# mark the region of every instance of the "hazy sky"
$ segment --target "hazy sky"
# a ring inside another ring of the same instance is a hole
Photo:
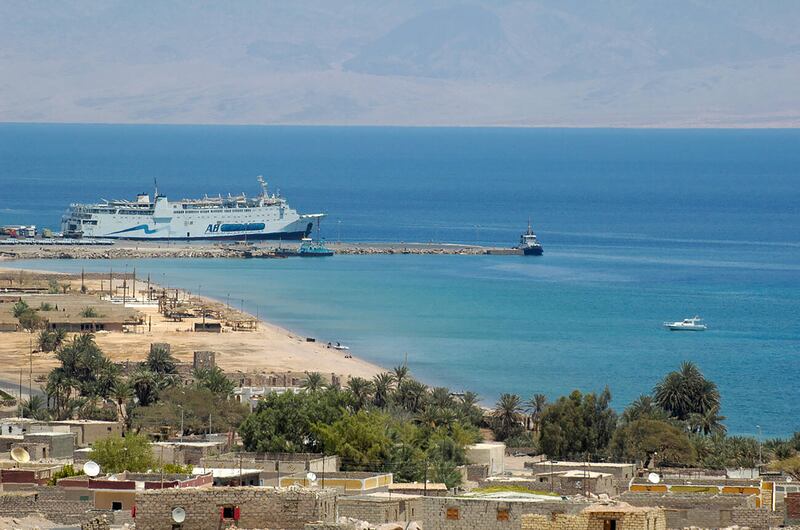
[[[65,122],[365,124],[632,126],[798,126],[800,117],[800,0],[564,0],[542,1],[356,0],[216,1],[27,1],[5,0],[0,3],[0,121]]]

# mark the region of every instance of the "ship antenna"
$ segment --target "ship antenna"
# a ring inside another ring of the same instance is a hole
[[[257,179],[262,189],[262,194],[264,198],[268,197],[268,191],[267,184],[262,175],[258,175]]]
[[[531,218],[529,214],[528,223],[528,233],[530,234],[532,230],[531,223]]]
[[[154,177],[154,202],[158,197],[158,189],[157,178]]]

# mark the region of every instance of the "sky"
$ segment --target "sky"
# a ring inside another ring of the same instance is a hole
[[[800,2],[793,0],[523,0],[465,1],[449,0],[324,0],[260,1],[118,0],[5,0],[0,3],[0,122],[29,122],[501,126],[648,127],[797,127],[800,120]]]

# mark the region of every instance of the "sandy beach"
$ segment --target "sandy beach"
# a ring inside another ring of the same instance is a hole
[[[191,331],[200,318],[185,318],[179,322],[168,320],[153,306],[135,308],[143,314],[145,323],[135,332],[100,332],[96,334],[96,341],[106,355],[115,362],[124,361],[138,362],[145,359],[151,343],[162,342],[169,343],[174,356],[184,362],[191,362],[195,351],[215,351],[217,364],[227,372],[270,373],[315,371],[327,375],[336,374],[346,379],[353,376],[370,378],[384,369],[356,357],[346,358],[344,353],[321,343],[311,342],[279,326],[260,320],[253,331],[234,331],[224,328],[222,333],[205,333]],[[18,384],[21,373],[23,388],[27,388],[32,375],[36,389],[36,379],[44,376],[58,363],[53,353],[31,352],[36,349],[36,333],[19,331],[0,333],[0,380]],[[178,295],[194,303],[200,303],[223,312],[232,318],[256,319],[252,316],[226,307],[223,302],[178,291]],[[44,271],[24,271],[41,278],[56,277],[61,282],[71,282],[73,292],[80,288],[80,279],[75,276]],[[100,279],[87,279],[85,283],[90,292],[100,288]],[[12,272],[19,275],[19,269],[0,268],[0,274]]]

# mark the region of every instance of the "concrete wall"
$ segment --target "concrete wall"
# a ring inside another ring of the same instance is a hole
[[[518,530],[522,528],[522,516],[528,514],[539,514],[549,516],[554,513],[576,514],[589,505],[587,503],[560,501],[525,501],[514,499],[493,499],[450,497],[422,497],[409,504],[409,509],[414,508],[413,520],[421,521],[424,530],[451,530],[469,528],[484,530]]]
[[[367,498],[359,496],[353,497],[340,497],[338,500],[338,512],[340,517],[346,517],[368,522],[374,525],[382,524],[392,522],[407,521],[406,515],[405,501],[397,498],[386,497],[382,498]]]
[[[635,506],[663,507],[667,514],[667,528],[683,528],[692,526],[703,528],[719,528],[734,525],[733,511],[737,508],[743,508],[756,509],[755,497],[732,495],[635,493],[627,492],[620,496],[620,500]]]
[[[24,443],[48,444],[49,449],[45,458],[72,458],[75,445],[75,436],[71,433],[29,433],[24,436]]]
[[[534,514],[522,516],[522,530],[604,530],[606,522],[610,520],[616,521],[616,530],[666,530],[666,516],[663,510],[655,509],[649,512],[635,511],[631,512],[621,508],[619,512],[593,513],[584,512],[576,515],[558,514],[554,516],[549,516]]]
[[[96,510],[90,501],[77,501],[68,499],[60,489],[55,487],[39,487],[35,491],[8,493],[0,494],[0,517],[23,517],[36,513],[41,514],[49,520],[61,524],[80,524],[88,520],[94,519],[99,515],[108,513]]]
[[[253,469],[261,469],[268,472],[278,472],[283,476],[311,471],[318,474],[325,472],[334,472],[339,471],[339,458],[334,455],[324,457],[320,454],[286,453],[241,453],[241,459],[242,467]],[[240,461],[240,453],[227,453],[218,455],[212,455],[202,458],[201,466],[209,468],[238,468]]]
[[[306,522],[320,521],[334,523],[336,519],[337,505],[337,494],[330,490],[318,490],[298,489],[278,490],[271,488],[245,487],[199,489],[191,488],[157,490],[140,492],[136,495],[136,530],[160,530],[172,528],[171,512],[176,507],[182,507],[186,512],[186,519],[181,528],[188,530],[214,530],[231,525],[234,520],[226,521],[221,527],[220,512],[224,506],[239,507],[241,516],[236,527],[244,529],[264,528],[303,529]]]

